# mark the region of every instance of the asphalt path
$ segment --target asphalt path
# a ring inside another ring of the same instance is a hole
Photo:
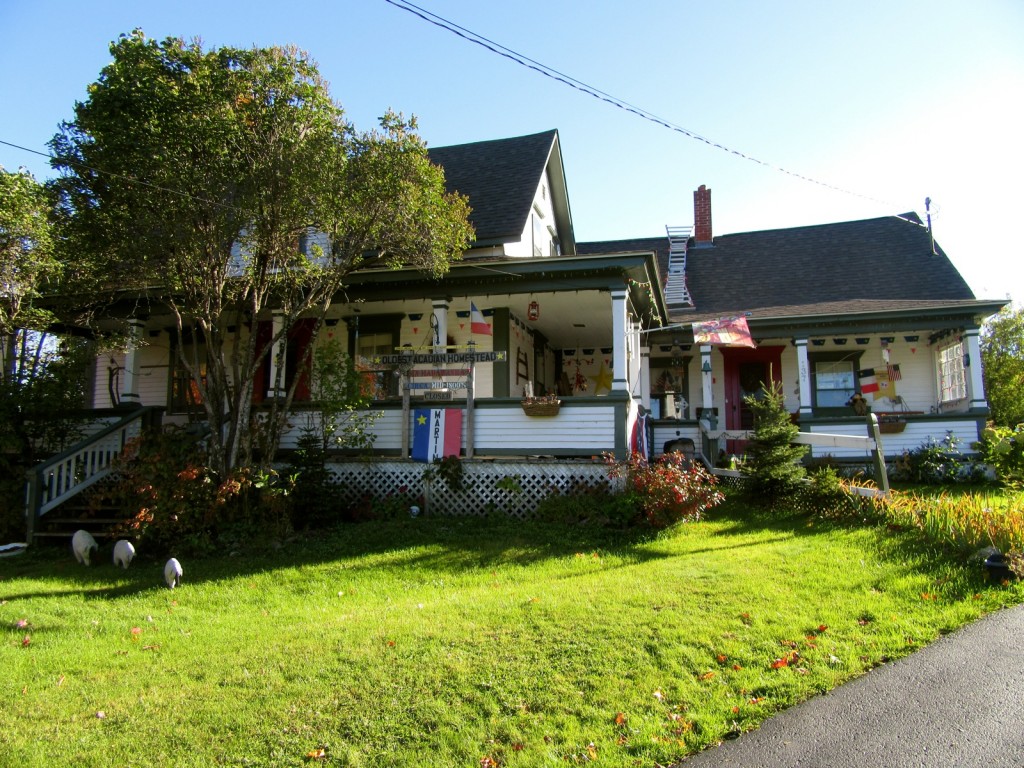
[[[858,679],[771,718],[759,728],[680,763],[681,768],[723,767],[776,768],[786,767],[875,768],[1015,768],[1024,767],[1024,605],[999,611],[944,637],[908,657],[876,668]]]

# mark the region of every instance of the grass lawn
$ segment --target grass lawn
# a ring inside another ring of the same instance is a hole
[[[111,566],[109,545],[90,569],[75,563],[70,551],[45,548],[0,561],[0,753],[6,766],[148,766],[539,766],[592,763],[603,766],[663,766],[757,724],[772,714],[909,652],[987,612],[1022,600],[1024,587],[990,583],[982,572],[907,534],[792,519],[753,518],[732,500],[703,520],[652,537],[488,519],[414,519],[353,525],[296,540],[266,555],[184,560],[184,586],[171,592],[162,583],[162,563],[141,554],[126,573]]]

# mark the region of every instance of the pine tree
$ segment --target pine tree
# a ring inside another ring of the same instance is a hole
[[[747,457],[743,471],[748,475],[749,491],[767,506],[772,506],[795,493],[806,475],[805,468],[799,463],[808,447],[794,444],[800,429],[790,421],[790,416],[784,406],[784,396],[781,383],[774,382],[763,387],[760,393],[745,398],[746,403],[753,413],[754,421],[753,437],[747,447]]]

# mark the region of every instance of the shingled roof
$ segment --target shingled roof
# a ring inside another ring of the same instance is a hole
[[[712,247],[690,248],[687,258],[687,284],[696,308],[676,313],[676,319],[690,321],[749,311],[752,319],[871,312],[904,311],[939,306],[971,305],[975,295],[939,246],[933,254],[930,234],[915,213],[848,222],[716,236]],[[668,250],[667,237],[577,244],[579,255],[644,250],[655,251],[664,277]]]
[[[447,189],[467,196],[472,209],[470,218],[476,230],[476,246],[485,246],[516,241],[522,236],[534,197],[549,161],[553,159],[552,182],[556,216],[564,217],[560,229],[568,228],[569,232],[561,232],[564,248],[566,236],[572,239],[557,130],[524,136],[433,148],[428,150],[431,161],[444,167]]]

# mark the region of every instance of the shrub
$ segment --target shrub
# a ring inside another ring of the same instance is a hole
[[[612,493],[606,481],[597,485],[581,485],[565,493],[555,492],[545,497],[539,504],[535,513],[535,518],[541,521],[569,525],[591,523],[611,528],[625,528],[637,524],[641,519],[641,515],[632,502],[624,493]]]
[[[936,485],[980,482],[985,479],[984,469],[970,461],[958,448],[959,439],[949,431],[941,441],[931,438],[919,447],[904,453],[893,465],[892,480]]]
[[[704,512],[721,503],[725,496],[716,488],[718,480],[699,464],[690,464],[682,454],[672,452],[649,464],[640,454],[632,454],[626,462],[609,461],[609,477],[625,479],[625,498],[647,524],[655,528],[663,528],[678,522],[698,520]]]
[[[216,477],[206,461],[207,455],[194,436],[184,430],[171,427],[129,442],[115,463],[115,483],[109,495],[128,517],[117,533],[146,542],[153,550],[204,555],[224,541],[234,543],[284,535],[289,531],[288,498],[290,483],[281,481],[274,471],[262,473],[253,468],[239,468],[222,480]]]
[[[1019,424],[1015,428],[988,426],[983,433],[983,439],[976,445],[985,462],[992,467],[998,481],[1005,486],[1016,489],[1024,489],[1024,424]]]

